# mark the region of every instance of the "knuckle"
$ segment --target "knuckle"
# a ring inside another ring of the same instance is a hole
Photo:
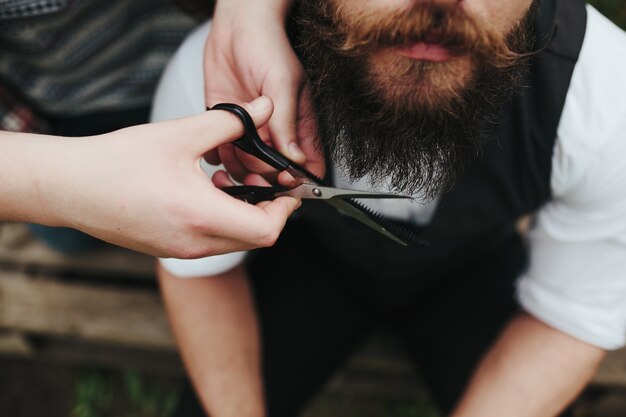
[[[203,235],[211,235],[211,219],[205,214],[193,213],[189,214],[186,220],[186,228],[188,229],[192,236]]]
[[[278,239],[279,235],[280,235],[280,231],[272,227],[268,227],[260,237],[259,240],[259,245],[263,247],[270,247],[274,245]]]

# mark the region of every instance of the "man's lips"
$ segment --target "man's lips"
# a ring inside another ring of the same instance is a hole
[[[410,45],[397,48],[398,54],[411,59],[423,61],[438,62],[445,62],[451,60],[454,56],[451,51],[451,50],[442,45],[437,43],[419,42]]]

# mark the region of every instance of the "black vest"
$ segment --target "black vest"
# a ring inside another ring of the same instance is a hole
[[[504,105],[502,122],[494,126],[494,136],[484,148],[482,156],[473,163],[453,189],[442,197],[431,223],[420,234],[430,244],[404,248],[351,219],[337,213],[334,208],[318,202],[305,203],[300,211],[322,243],[348,263],[365,270],[396,268],[439,272],[458,267],[488,252],[515,232],[516,221],[524,215],[536,211],[551,198],[550,188],[551,164],[557,131],[572,76],[583,43],[587,16],[584,2],[577,0],[542,0],[539,18],[536,24],[538,44],[547,42],[556,26],[556,36],[549,48],[533,59],[530,70],[524,81],[524,91]]]

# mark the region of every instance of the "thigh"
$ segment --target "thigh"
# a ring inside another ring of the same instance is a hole
[[[273,417],[294,416],[313,395],[318,392],[333,373],[362,342],[373,326],[373,319],[369,312],[354,298],[347,279],[354,271],[343,264],[313,239],[307,226],[301,224],[290,227],[276,247],[259,252],[250,262],[249,269],[254,288],[262,338],[264,377],[268,414]]]
[[[419,370],[431,392],[433,399],[442,411],[446,413],[456,404],[475,366],[506,323],[518,310],[514,297],[514,283],[526,264],[526,252],[519,238],[515,237],[485,258],[445,277],[440,277],[440,283],[423,295],[403,321],[400,329],[418,366]]]

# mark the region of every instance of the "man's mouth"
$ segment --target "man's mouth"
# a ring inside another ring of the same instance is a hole
[[[414,38],[410,41],[397,47],[397,53],[408,58],[421,61],[436,62],[446,62],[451,60],[460,53],[460,49],[459,40],[449,34],[445,34],[439,29],[431,29],[424,34]]]
[[[396,50],[398,54],[408,58],[421,61],[438,62],[447,62],[454,58],[452,50],[440,43],[433,43],[421,41],[406,46],[398,47]]]

